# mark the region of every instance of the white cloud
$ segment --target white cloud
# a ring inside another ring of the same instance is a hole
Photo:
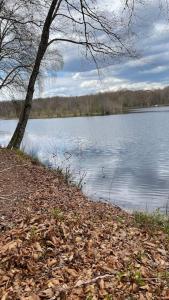
[[[169,32],[169,28],[168,24],[164,23],[158,23],[154,24],[154,29],[155,33],[160,34],[166,34],[167,33],[168,34]]]
[[[59,95],[65,95],[69,96],[74,95],[78,95],[121,89],[142,89],[161,88],[169,84],[169,24],[167,19],[165,10],[159,11],[159,0],[148,0],[144,6],[138,6],[136,11],[137,17],[133,23],[133,27],[137,34],[135,38],[135,45],[138,50],[139,57],[135,59],[124,59],[121,61],[113,61],[107,66],[100,69],[100,79],[94,63],[85,59],[81,54],[80,48],[73,46],[72,44],[59,46],[59,50],[63,54],[64,64],[64,68],[62,72],[58,72],[58,77],[52,77],[44,78],[40,85],[40,94],[36,91],[36,96],[41,96],[43,97]],[[98,0],[103,7],[103,10],[106,9],[110,11],[115,8],[119,11],[124,0],[116,1],[109,0],[105,0],[103,5],[101,0]],[[5,95],[0,95],[1,99],[4,99]]]
[[[81,77],[80,73],[75,73],[72,77],[72,79],[76,80],[81,78]]]
[[[97,70],[94,64],[82,58],[80,60],[80,50],[70,45],[62,49],[65,64],[63,72],[58,72],[58,78],[53,80],[52,85],[49,92],[48,84],[46,84],[47,88],[45,94],[46,96],[49,93],[55,95],[64,93],[67,95],[79,95],[91,93],[121,89],[147,89],[162,88],[169,84],[169,25],[166,12],[166,7],[164,6],[162,10],[159,10],[159,0],[147,0],[144,5],[138,5],[136,8],[136,13],[137,17],[133,23],[133,27],[137,34],[135,38],[135,45],[138,50],[139,57],[135,59],[124,60],[112,63],[108,66],[100,69],[100,79]],[[105,0],[103,8],[112,11],[115,7],[117,12],[119,11],[124,0],[115,1],[109,0]],[[101,0],[99,0],[101,6],[103,5]],[[60,88],[64,86],[64,91]]]
[[[85,88],[91,88],[96,87],[94,88],[98,87],[99,81],[97,80],[89,80],[87,81],[83,81],[80,85],[80,87]]]

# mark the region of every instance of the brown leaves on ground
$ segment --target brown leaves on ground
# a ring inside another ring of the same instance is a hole
[[[0,296],[2,300],[13,300],[18,299],[22,300],[65,299],[73,300],[80,299],[92,300],[99,299],[138,299],[142,300],[159,299],[169,299],[169,258],[168,251],[169,245],[168,236],[159,230],[152,234],[133,226],[133,217],[116,207],[107,204],[88,201],[77,188],[66,185],[62,178],[38,165],[34,165],[28,160],[25,164],[25,159],[19,157],[13,152],[0,150],[0,156],[2,164],[0,162],[0,170],[9,169],[0,174],[0,192],[4,197],[1,201],[0,214]],[[9,195],[5,201],[5,195]]]

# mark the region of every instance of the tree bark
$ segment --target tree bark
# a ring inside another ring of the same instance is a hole
[[[24,104],[17,126],[13,135],[7,147],[9,149],[19,149],[25,132],[26,127],[29,117],[32,106],[32,102],[34,91],[36,81],[39,71],[41,63],[48,46],[49,35],[50,27],[52,22],[53,14],[55,11],[56,5],[58,4],[59,0],[53,0],[51,4],[44,24],[40,42],[34,66],[29,81],[26,97],[24,103]]]

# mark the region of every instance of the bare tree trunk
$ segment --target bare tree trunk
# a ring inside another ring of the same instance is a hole
[[[31,110],[35,84],[40,68],[41,62],[48,47],[55,42],[73,43],[73,44],[85,47],[86,51],[86,55],[90,55],[93,59],[98,69],[97,59],[97,55],[105,57],[109,55],[111,57],[125,55],[130,57],[133,55],[123,41],[124,36],[126,42],[126,34],[129,35],[129,27],[126,31],[126,23],[122,26],[121,35],[118,29],[118,35],[114,29],[115,23],[119,29],[119,23],[116,18],[111,21],[108,17],[110,15],[99,10],[99,5],[93,5],[93,1],[79,0],[71,1],[67,0],[51,0],[49,1],[45,1],[47,8],[49,4],[49,8],[43,28],[41,38],[36,57],[34,66],[31,74],[28,86],[27,93],[22,112],[21,113],[18,124],[11,140],[8,146],[9,149],[15,148],[19,148],[23,138],[25,130]],[[52,23],[55,19],[56,22],[53,27],[53,31],[57,31],[58,34],[49,40],[50,28],[52,31]],[[58,13],[62,1],[64,2],[63,8],[61,9],[61,13]],[[129,1],[126,1],[126,6],[129,7]],[[132,13],[128,16],[132,19]],[[105,39],[101,38],[104,33]],[[96,0],[96,4],[100,2]],[[132,12],[134,8],[132,4]]]
[[[49,34],[50,28],[52,21],[54,11],[59,0],[53,0],[50,6],[43,28],[41,39],[38,50],[34,66],[29,81],[26,97],[25,99],[23,108],[17,126],[13,135],[7,147],[9,149],[11,149],[16,148],[16,149],[20,148],[21,143],[24,135],[26,126],[28,121],[32,105],[32,101],[34,92],[35,84],[39,71],[42,59],[43,59],[45,53],[48,46]]]

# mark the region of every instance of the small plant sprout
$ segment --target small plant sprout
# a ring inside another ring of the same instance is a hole
[[[124,218],[121,216],[117,216],[116,219],[119,223],[124,223]]]
[[[104,299],[105,300],[113,300],[113,296],[111,294],[107,294]]]
[[[64,219],[64,215],[62,211],[58,208],[54,208],[52,211],[52,214],[53,218],[57,220],[58,221],[62,221]]]
[[[36,226],[32,226],[30,232],[30,239],[32,240],[36,240],[37,238],[37,230]]]
[[[136,255],[137,260],[139,260],[141,262],[144,257],[146,256],[144,252],[145,251],[140,251],[142,250],[138,251],[138,253]]]
[[[93,300],[94,299],[91,293],[89,293],[86,298],[86,300]]]
[[[144,280],[140,271],[139,270],[134,273],[134,278],[133,278],[135,282],[138,286],[144,286],[145,284]]]

